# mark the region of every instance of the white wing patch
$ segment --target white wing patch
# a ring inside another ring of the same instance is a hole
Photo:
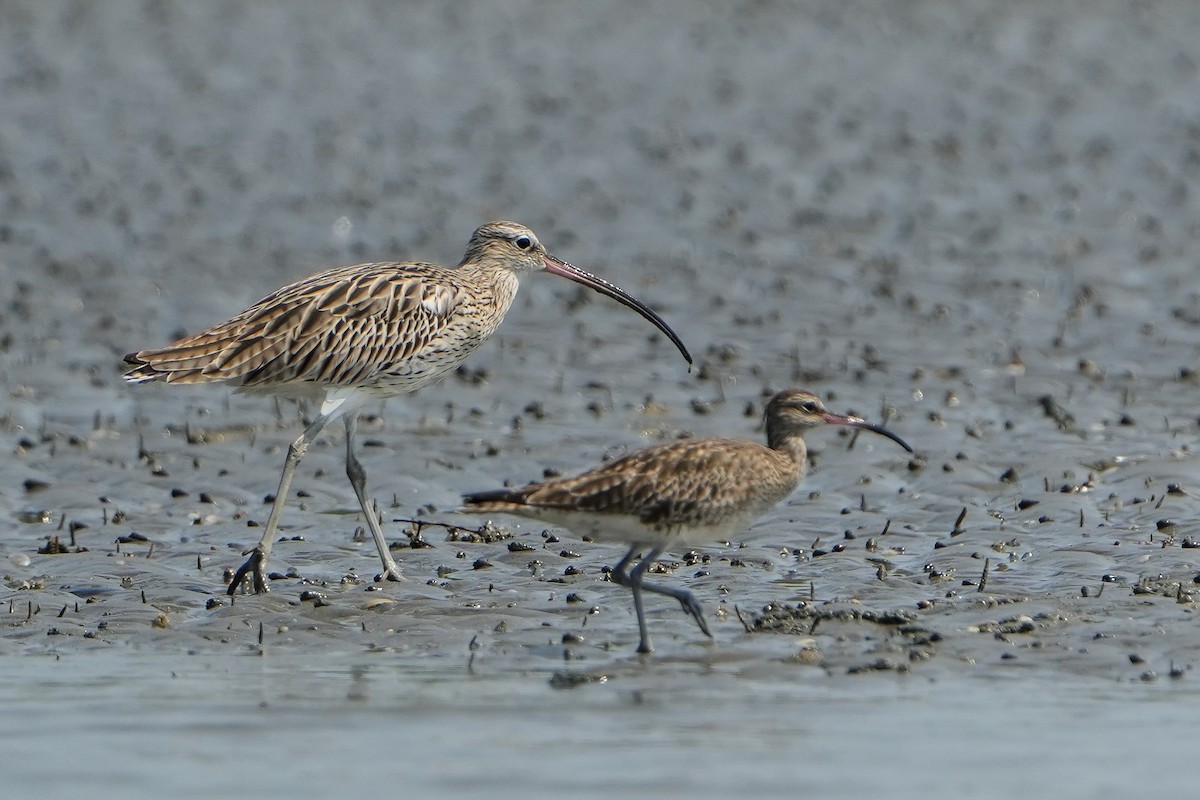
[[[444,318],[450,316],[462,301],[462,292],[458,288],[443,286],[427,287],[421,301],[421,306],[434,315]]]
[[[356,393],[354,388],[338,388],[328,389],[320,412],[322,416],[330,415],[339,409],[348,401],[356,397]]]

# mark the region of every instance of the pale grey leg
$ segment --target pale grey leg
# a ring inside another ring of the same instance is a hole
[[[391,554],[381,528],[377,512],[372,507],[366,492],[365,484],[366,480],[365,471],[355,453],[355,434],[357,423],[357,414],[352,412],[345,415],[346,443],[346,467],[347,475],[358,499],[369,529],[377,547],[383,568],[383,578],[395,581],[405,580],[398,565]]]
[[[630,561],[639,549],[639,545],[634,545],[618,563],[614,568],[611,574],[612,580],[620,585],[630,587],[633,595],[640,638],[639,645],[637,649],[638,653],[647,654],[653,651],[645,618],[641,589],[641,575],[648,561],[653,560],[661,552],[661,548],[654,549],[648,557],[640,562],[635,567],[632,575],[625,572]]]

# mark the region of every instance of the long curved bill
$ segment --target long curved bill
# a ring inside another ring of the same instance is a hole
[[[543,258],[546,272],[563,277],[601,293],[635,310],[653,324],[673,342],[690,366],[694,363],[692,357],[680,338],[661,317],[642,303],[615,285],[599,277],[560,260],[546,253]]]
[[[899,436],[884,428],[858,417],[846,416],[830,413],[825,413],[824,420],[827,424],[842,425],[873,432],[890,439],[898,444],[908,452],[913,453],[913,448]]]

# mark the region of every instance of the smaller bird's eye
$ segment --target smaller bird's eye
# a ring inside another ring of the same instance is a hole
[[[801,402],[800,407],[803,412],[810,414],[814,414],[818,412],[817,406],[815,402],[810,401],[806,401],[802,403]]]
[[[531,238],[526,235],[520,235],[514,241],[515,245],[522,250],[529,250],[533,245]]]

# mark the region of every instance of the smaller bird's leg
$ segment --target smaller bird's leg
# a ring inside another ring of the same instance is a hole
[[[625,570],[632,559],[639,550],[640,545],[634,545],[618,563],[613,569],[611,576],[612,580],[620,585],[629,587],[633,595],[640,636],[640,640],[637,652],[641,654],[647,654],[653,651],[644,612],[642,596],[642,576],[645,570],[661,554],[663,547],[655,548],[644,558],[627,574]]]
[[[628,565],[639,550],[640,545],[633,545],[629,551],[624,555],[613,569],[611,575],[611,579],[619,585],[628,587],[630,585],[626,569]]]
[[[613,571],[613,581],[632,587],[633,581],[637,581],[639,594],[641,590],[674,598],[680,603],[684,611],[694,619],[702,632],[711,639],[712,635],[703,614],[702,606],[692,592],[682,588],[643,582],[642,574],[657,560],[665,548],[659,547],[634,567],[629,576],[625,576],[624,568],[637,549],[636,545],[618,564]]]
[[[255,547],[243,553],[250,556],[235,574],[227,590],[228,595],[234,595],[249,573],[253,572],[253,587],[256,594],[270,591],[264,575],[266,561],[272,547],[274,538],[296,468],[303,458],[311,442],[338,412],[334,411],[317,417],[296,440],[291,443],[279,484],[263,536]]]
[[[347,475],[358,499],[369,529],[376,544],[383,568],[383,577],[389,580],[398,581],[405,580],[398,565],[392,556],[382,531],[376,510],[372,507],[366,492],[365,483],[366,479],[365,471],[355,453],[355,435],[357,424],[357,413],[351,412],[345,416],[346,441],[346,467]]]

